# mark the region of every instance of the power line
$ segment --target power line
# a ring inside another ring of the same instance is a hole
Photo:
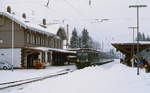
[[[66,4],[70,6],[75,12],[81,16],[86,16],[83,14],[75,7],[69,2],[66,0],[64,0]]]

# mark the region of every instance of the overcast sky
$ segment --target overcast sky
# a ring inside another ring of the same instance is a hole
[[[47,0],[0,0],[2,5],[0,7],[2,11],[5,10],[6,6],[8,5],[12,6],[13,11],[15,11],[17,16],[17,14],[20,15],[24,12],[26,12],[30,19],[39,22],[43,17],[48,19],[49,23],[50,22],[57,19],[58,20],[65,20],[65,24],[69,23],[70,27],[70,34],[74,26],[78,29],[79,33],[84,27],[87,28],[90,34],[93,38],[94,39],[100,42],[105,42],[105,47],[107,43],[109,46],[111,42],[132,42],[132,30],[127,28],[130,26],[136,26],[136,9],[134,8],[129,8],[128,6],[132,4],[144,4],[148,6],[148,7],[140,9],[140,32],[143,32],[150,35],[150,30],[149,32],[150,26],[149,27],[150,21],[150,12],[149,14],[150,6],[150,1],[148,0],[91,0],[92,2],[90,7],[89,4],[89,0],[50,0],[49,7],[50,8],[47,8],[43,5],[46,5]],[[109,19],[111,20],[103,22],[95,23],[90,23],[94,21],[93,19],[104,19],[102,18]]]

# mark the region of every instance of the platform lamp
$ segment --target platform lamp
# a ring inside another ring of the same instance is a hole
[[[133,33],[133,47],[132,51],[132,55],[133,57],[135,53],[134,48],[135,50],[134,45],[134,32],[136,28],[137,30],[137,27],[129,27],[127,28],[132,29]]]
[[[139,53],[139,39],[138,35],[139,31],[139,8],[146,7],[148,6],[146,5],[129,5],[129,8],[136,8],[137,10],[137,53]],[[139,67],[137,65],[137,75],[139,75]]]
[[[133,44],[135,43],[134,40],[135,36],[134,38],[135,35],[134,34],[135,29],[137,29],[137,27],[128,27],[128,29],[132,29],[133,33],[132,31],[133,35]],[[134,54],[134,45],[133,46],[133,56]]]

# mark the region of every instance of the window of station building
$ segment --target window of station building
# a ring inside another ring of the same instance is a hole
[[[59,48],[59,40],[57,40],[57,48]]]
[[[30,44],[32,39],[32,35],[29,31],[27,34],[27,43]]]
[[[56,49],[57,46],[57,40],[55,38],[55,42],[54,45]]]
[[[58,40],[56,40],[55,44],[56,48],[58,48],[58,44],[57,46],[58,42],[57,44]]]
[[[50,44],[50,40],[49,36],[47,40],[48,42],[48,47]]]
[[[51,48],[53,47],[53,39],[51,38],[49,43]]]
[[[43,36],[43,45],[45,45],[45,38]]]
[[[37,38],[36,34],[34,36],[35,38],[34,39],[36,45],[37,43],[36,37]]]
[[[32,44],[33,42],[32,43],[33,39],[33,36],[31,32],[30,35],[30,42],[28,43]]]
[[[38,36],[38,43],[40,46],[40,36]]]
[[[38,42],[39,40],[39,46],[41,43],[41,37],[40,34],[38,40],[39,38]]]
[[[43,44],[40,42],[42,42],[41,35],[39,35],[39,45]]]
[[[42,44],[42,39],[40,35],[39,37],[39,42],[41,46]]]
[[[30,34],[28,32],[26,38],[27,43],[30,43]]]
[[[146,49],[146,52],[149,52],[150,50],[148,49]]]
[[[44,36],[42,36],[42,45],[44,45]]]
[[[53,48],[57,47],[56,46],[56,43],[55,45],[56,41],[57,40],[53,39]]]
[[[47,47],[48,41],[47,43],[48,40],[46,35],[45,40],[45,44]]]
[[[62,41],[60,39],[60,48],[62,48]]]
[[[49,46],[49,37],[47,37],[47,46]]]
[[[38,35],[36,33],[35,37],[36,37],[35,41],[36,39],[36,44],[38,44]]]
[[[48,58],[48,62],[51,62],[52,58],[51,60],[51,53],[49,51],[47,54]]]
[[[32,34],[32,44],[35,44],[35,36],[36,35]]]

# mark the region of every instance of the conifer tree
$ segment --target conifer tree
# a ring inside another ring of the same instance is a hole
[[[149,35],[148,34],[146,40],[149,41],[150,41]]]
[[[81,48],[90,48],[90,37],[88,32],[87,29],[84,28],[82,32],[81,39]]]
[[[62,40],[66,40],[67,38],[67,36],[64,28],[62,27],[60,27],[57,32],[57,37],[58,35],[61,39]]]
[[[76,28],[74,28],[72,32],[72,36],[70,42],[70,48],[79,48],[79,36],[78,36]]]
[[[142,39],[142,35],[139,31],[138,33],[138,37],[136,37],[137,42],[138,41],[141,41]]]
[[[145,41],[146,41],[145,35],[146,34],[142,33],[142,40]]]

